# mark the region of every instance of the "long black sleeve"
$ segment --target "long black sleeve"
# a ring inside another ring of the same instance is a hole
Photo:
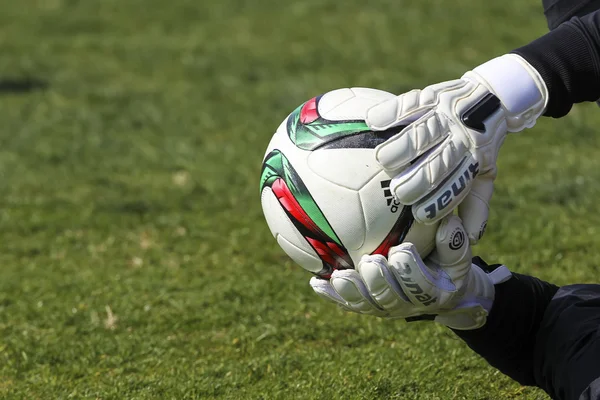
[[[575,103],[598,100],[600,96],[600,10],[579,18],[575,17],[562,24],[554,30],[527,45],[512,51],[529,62],[541,75],[549,90],[549,103],[544,115],[556,118],[566,115]]]
[[[600,0],[542,0],[544,10],[544,14],[547,20],[548,26],[551,31],[556,28],[562,23],[567,21],[573,17],[581,17],[600,9]]]
[[[561,287],[549,303],[536,335],[533,360],[535,384],[545,390],[553,399],[564,400],[600,400],[600,285],[579,284]]]
[[[537,386],[536,372],[539,368],[536,364],[535,350],[538,331],[547,308],[558,289],[555,285],[550,284],[533,277],[513,273],[513,278],[506,282],[496,286],[496,292],[494,304],[486,324],[481,329],[466,331],[455,330],[455,333],[473,350],[481,356],[491,365],[521,384],[531,386]]]
[[[600,400],[600,285],[569,285],[561,288],[533,277],[514,273],[512,279],[497,285],[494,303],[486,324],[482,328],[467,331],[455,330],[454,332],[491,365],[523,385],[540,387],[556,400]],[[488,272],[497,267],[487,265],[484,261],[476,257],[473,262]]]

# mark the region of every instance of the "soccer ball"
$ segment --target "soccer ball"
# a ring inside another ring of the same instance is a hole
[[[262,209],[271,232],[280,246],[294,261],[307,270],[327,279],[335,269],[355,268],[363,254],[380,254],[387,256],[389,249],[405,241],[413,243],[423,258],[435,247],[436,224],[427,225],[415,222],[410,207],[399,204],[394,198],[389,188],[391,177],[375,162],[375,147],[404,127],[398,127],[382,132],[371,131],[364,120],[370,107],[395,96],[383,91],[364,88],[346,88],[333,91],[312,99],[301,105],[284,120],[270,141],[263,161],[260,183]]]

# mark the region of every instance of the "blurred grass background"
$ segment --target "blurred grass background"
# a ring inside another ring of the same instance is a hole
[[[421,0],[330,1],[220,0],[104,0],[100,2],[73,0],[0,1],[0,350],[0,397],[9,399],[296,399],[545,399],[543,392],[518,385],[489,367],[446,330],[432,324],[408,324],[346,314],[319,300],[308,287],[309,275],[289,261],[271,237],[260,211],[258,181],[261,159],[272,132],[291,110],[308,98],[338,87],[363,86],[399,92],[459,76],[469,68],[528,42],[547,31],[540,0],[508,0],[500,2]],[[488,233],[475,252],[488,259],[560,284],[596,281],[600,268],[598,199],[600,195],[600,170],[597,163],[599,111],[595,105],[583,105],[560,121],[543,120],[532,130],[511,137],[504,144]]]

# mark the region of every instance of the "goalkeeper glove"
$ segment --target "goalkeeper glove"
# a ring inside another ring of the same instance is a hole
[[[539,73],[518,55],[510,54],[491,60],[468,72],[460,79],[436,84],[421,90],[414,90],[374,106],[369,110],[366,121],[372,130],[385,130],[399,126],[407,126],[376,148],[376,158],[385,170],[395,177],[390,187],[401,204],[411,205],[415,219],[424,223],[433,223],[448,215],[460,204],[458,210],[472,244],[476,243],[482,236],[488,219],[489,203],[493,190],[498,152],[508,132],[517,132],[533,126],[546,107],[548,99],[548,91]]]

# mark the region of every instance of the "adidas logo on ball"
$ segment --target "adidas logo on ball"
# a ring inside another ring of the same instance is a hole
[[[384,195],[387,201],[387,205],[390,206],[390,211],[395,214],[398,210],[401,203],[398,202],[393,196],[389,187],[391,182],[391,180],[383,180],[385,181],[381,181],[381,188],[383,189]]]

